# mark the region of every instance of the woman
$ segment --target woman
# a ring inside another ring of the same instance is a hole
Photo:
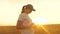
[[[30,4],[26,4],[28,5],[23,6],[21,14],[19,16],[17,23],[16,28],[21,31],[21,34],[34,34],[34,31],[32,27],[33,24],[31,19],[29,18],[28,14],[29,14],[33,11],[34,11],[36,10],[32,8],[34,7]]]

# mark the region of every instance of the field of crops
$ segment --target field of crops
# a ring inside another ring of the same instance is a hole
[[[60,34],[60,24],[52,24],[50,25],[45,25],[41,26],[43,25],[36,27],[38,26],[34,27],[35,34]],[[20,30],[19,32],[16,28],[16,26],[0,26],[0,34],[20,34]]]

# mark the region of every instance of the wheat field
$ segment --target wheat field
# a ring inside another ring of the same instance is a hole
[[[34,27],[35,34],[60,34],[60,24],[51,24],[49,25],[45,25],[37,27]],[[0,26],[0,34],[20,34],[20,30],[19,32],[16,28],[16,26]]]

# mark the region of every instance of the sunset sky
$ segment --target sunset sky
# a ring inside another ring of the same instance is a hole
[[[14,25],[15,26],[17,22],[19,15],[21,12],[22,6],[28,4],[32,4],[36,10],[36,12],[33,12],[29,15],[34,23],[37,22],[35,23],[46,24],[60,24],[60,0],[0,0],[0,26],[3,25],[1,26],[10,25],[8,26]]]

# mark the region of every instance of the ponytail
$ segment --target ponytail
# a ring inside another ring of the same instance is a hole
[[[20,12],[23,13],[24,13],[24,11]]]
[[[23,6],[21,13],[24,13],[24,8],[25,8],[27,7]]]

